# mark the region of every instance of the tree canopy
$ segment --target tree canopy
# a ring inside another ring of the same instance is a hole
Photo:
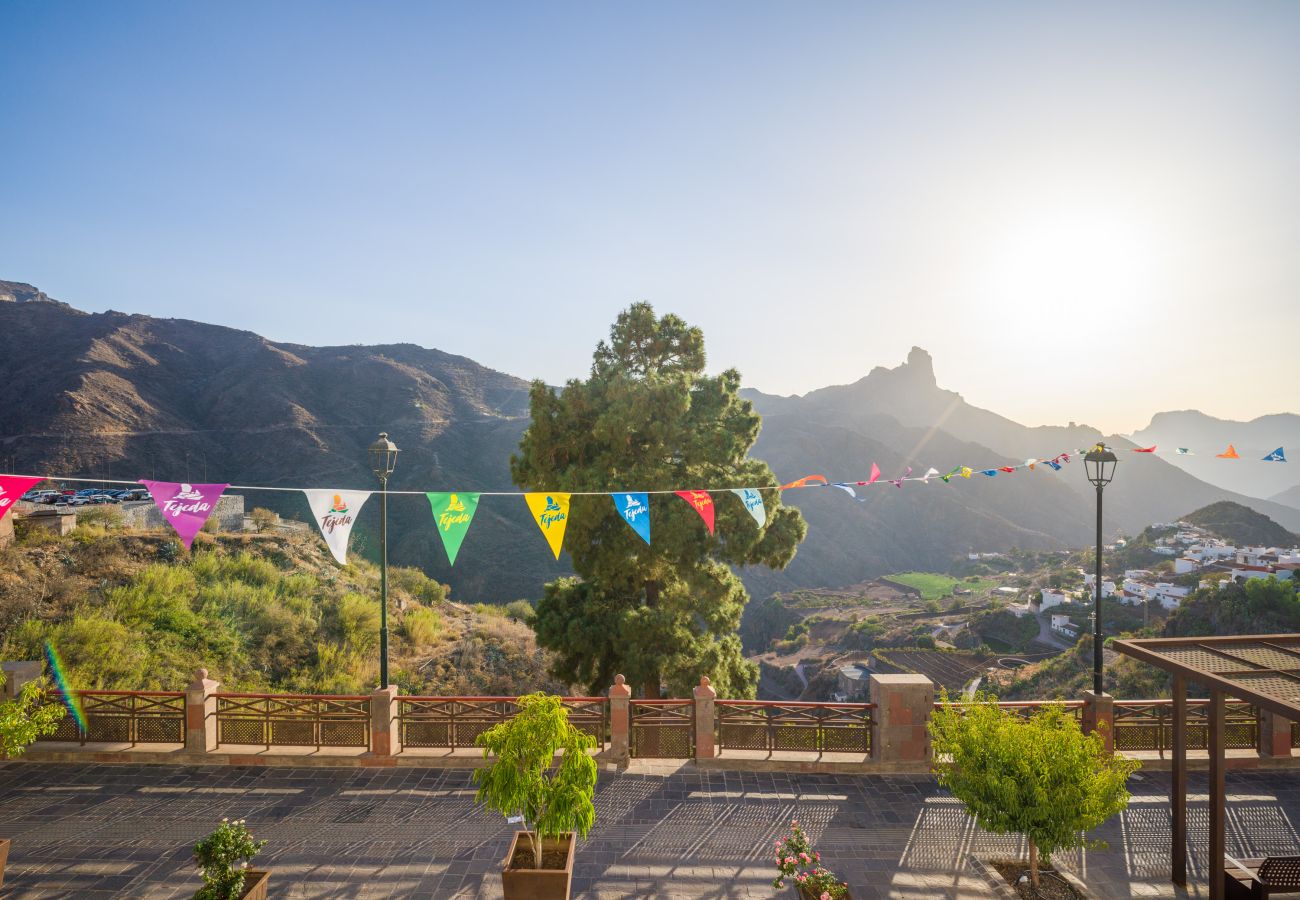
[[[766,521],[761,528],[739,499],[724,489],[739,486],[779,486],[767,463],[747,456],[759,433],[761,418],[739,394],[740,374],[732,368],[716,376],[706,376],[703,333],[672,314],[657,318],[651,305],[639,302],[618,315],[608,342],[598,344],[588,380],[570,380],[560,392],[536,381],[531,390],[532,420],[510,465],[515,483],[528,490],[613,492],[688,489],[712,490],[716,533],[710,535],[699,513],[672,493],[653,496],[649,545],[622,520],[609,496],[574,496],[565,542],[578,577],[548,583],[533,622],[540,644],[559,655],[555,675],[600,691],[620,672],[655,697],[665,681],[672,692],[681,695],[706,674],[722,696],[752,696],[758,676],[754,666],[744,660],[737,629],[748,594],[730,566],[759,565],[781,568],[789,563],[807,530],[799,511],[781,504],[779,491],[763,491]]]

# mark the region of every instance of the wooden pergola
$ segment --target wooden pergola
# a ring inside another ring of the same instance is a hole
[[[1172,673],[1173,718],[1172,723],[1172,881],[1186,885],[1187,760],[1187,681],[1193,681],[1211,690],[1207,718],[1209,762],[1209,896],[1214,900],[1224,898],[1225,836],[1225,698],[1244,700],[1287,721],[1300,721],[1300,634],[1116,640],[1111,644],[1117,651]]]

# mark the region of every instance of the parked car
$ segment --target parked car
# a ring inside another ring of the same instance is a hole
[[[46,504],[65,503],[69,498],[65,495],[56,493],[45,497],[39,502]]]

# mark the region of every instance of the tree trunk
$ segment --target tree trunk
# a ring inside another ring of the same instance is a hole
[[[1040,885],[1038,863],[1038,848],[1034,842],[1030,839],[1029,846],[1030,868],[1031,883],[1037,889]]]
[[[645,699],[656,700],[660,698],[661,677],[658,665],[652,665],[643,686],[643,694]],[[657,608],[660,585],[655,580],[648,580],[645,584],[645,590],[646,606],[650,608]]]
[[[528,832],[530,843],[533,849],[534,861],[534,869],[542,869],[542,839],[535,827]],[[527,829],[527,824],[524,825]]]

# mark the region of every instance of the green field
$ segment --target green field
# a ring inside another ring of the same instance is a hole
[[[978,594],[994,587],[998,582],[988,579],[967,582],[951,576],[934,573],[916,572],[906,572],[887,576],[888,580],[914,588],[920,591],[923,600],[940,599],[950,595],[955,587],[968,588]]]

